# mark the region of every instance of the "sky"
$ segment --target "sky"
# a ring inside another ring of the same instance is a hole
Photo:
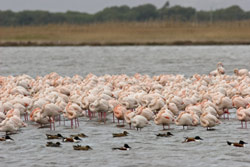
[[[132,7],[148,3],[155,5],[158,8],[162,7],[167,0],[4,0],[0,0],[0,10],[10,10],[14,11],[31,10],[45,10],[53,12],[64,12],[69,10],[90,13],[95,13],[107,7],[116,6],[127,5]],[[193,7],[199,10],[213,10],[221,8],[225,8],[234,5],[239,5],[243,9],[250,12],[250,0],[168,0],[170,2],[170,6],[178,5],[190,7]]]

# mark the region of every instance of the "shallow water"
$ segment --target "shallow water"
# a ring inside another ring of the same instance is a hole
[[[34,77],[38,75],[45,75],[54,71],[64,76],[72,76],[76,74],[84,76],[90,73],[98,75],[111,74],[124,74],[133,75],[137,73],[152,75],[169,74],[184,74],[187,76],[193,75],[194,73],[207,74],[216,68],[216,65],[220,60],[224,65],[228,74],[232,74],[234,68],[245,68],[249,69],[250,59],[250,46],[152,46],[126,47],[121,47],[0,47],[0,63],[1,71],[0,75],[11,75],[28,74]]]
[[[127,125],[125,128],[118,128],[112,122],[111,115],[108,116],[109,119],[106,124],[100,123],[95,119],[90,121],[85,117],[80,119],[80,127],[77,129],[70,129],[70,122],[67,121],[65,126],[56,124],[56,131],[51,131],[47,128],[42,129],[38,129],[37,125],[29,122],[29,126],[21,130],[18,134],[12,135],[14,142],[0,142],[0,161],[1,166],[59,166],[89,166],[93,167],[98,166],[119,166],[123,167],[140,166],[187,166],[220,166],[224,167],[233,166],[242,167],[250,165],[250,147],[242,148],[229,147],[225,141],[236,141],[243,140],[250,143],[250,133],[249,129],[239,129],[241,123],[235,119],[235,110],[231,110],[230,120],[222,120],[222,124],[216,127],[215,131],[208,131],[201,127],[192,127],[188,130],[184,130],[180,127],[173,125],[171,126],[174,136],[167,138],[158,138],[154,135],[158,133],[163,133],[161,126],[157,126],[152,122],[141,131],[129,130]],[[193,73],[207,74],[216,67],[216,63],[220,61],[225,65],[226,73],[232,74],[234,68],[245,68],[249,69],[250,59],[250,47],[246,46],[187,46],[176,47],[156,46],[152,47],[146,46],[138,47],[5,47],[7,48],[0,47],[0,64],[1,70],[0,75],[11,75],[28,74],[34,77],[38,75],[45,75],[54,71],[64,76],[71,76],[78,74],[84,76],[90,72],[99,76],[106,74],[124,74],[132,75],[136,73],[147,74],[151,76],[156,75],[169,73],[174,74],[183,74],[190,77]],[[90,137],[84,138],[79,144],[92,146],[93,150],[89,151],[74,151],[72,147],[73,143],[62,143],[62,148],[51,148],[45,147],[47,140],[45,134],[48,133],[61,134],[66,136],[82,132]],[[193,137],[198,135],[204,139],[202,142],[190,143],[182,143],[185,136]],[[126,142],[133,148],[128,151],[112,151],[112,147],[122,146]],[[118,138],[113,138],[111,133],[122,132],[126,129],[129,133],[128,137]]]

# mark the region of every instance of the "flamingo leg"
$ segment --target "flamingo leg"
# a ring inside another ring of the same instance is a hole
[[[26,118],[24,113],[23,118],[24,116],[24,120],[26,123]]]
[[[226,107],[225,112],[227,114],[227,118],[229,121],[229,114],[230,114],[228,109]]]
[[[245,127],[247,130],[247,121],[245,121]]]
[[[104,114],[104,123],[106,123],[106,112],[102,113]]]
[[[25,113],[25,120],[27,123],[28,119],[28,115],[26,111]]]
[[[100,116],[99,117],[99,121],[102,121],[102,112],[101,112],[97,114]]]
[[[165,128],[164,124],[162,124],[163,126],[163,130],[165,130]]]
[[[60,118],[58,118],[59,120],[59,127],[61,124],[61,115],[57,116]]]
[[[51,122],[51,118],[49,117],[50,126],[50,130],[52,130]]]
[[[88,108],[88,114],[90,121],[92,119],[91,112]]]
[[[113,113],[113,123],[115,123],[114,112]]]
[[[73,129],[73,119],[71,119],[71,129]]]
[[[25,114],[27,113],[24,113],[23,117],[25,122],[26,122],[26,115]]]
[[[76,117],[75,119],[75,130],[77,128]]]
[[[53,116],[53,128],[55,131],[55,120]]]
[[[241,127],[243,130],[243,121],[241,121]]]

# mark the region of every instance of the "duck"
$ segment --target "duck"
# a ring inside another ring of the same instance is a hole
[[[73,142],[77,143],[81,141],[81,139],[77,136],[73,137],[72,139],[72,137],[66,138],[68,137],[64,137],[62,141],[65,142]]]
[[[166,132],[168,133],[161,133],[155,135],[158,137],[169,137],[174,135],[170,132]]]
[[[200,141],[204,139],[200,138],[202,137],[196,136],[194,138],[186,137],[184,141],[183,142],[183,143],[188,142]]]
[[[49,147],[60,147],[61,145],[61,143],[59,142],[54,143],[52,142],[47,142],[46,146]]]
[[[1,138],[0,137],[0,141],[12,141],[10,140],[15,141],[8,135],[5,136]]]
[[[80,133],[75,135],[71,135],[69,136],[73,138],[77,136],[82,138],[89,137],[83,133]]]
[[[64,137],[60,134],[54,135],[49,134],[46,134],[48,140],[49,139],[60,139]]]
[[[240,143],[236,143],[235,141],[235,143],[227,141],[227,144],[231,146],[240,147],[244,147],[245,144],[249,144],[241,140],[238,142]]]
[[[84,146],[78,145],[73,145],[73,149],[76,150],[84,150],[85,151],[93,149],[88,145]]]
[[[128,144],[124,144],[124,145],[125,146],[121,147],[112,148],[112,150],[119,150],[126,151],[131,149],[131,148]]]
[[[113,137],[123,137],[128,135],[126,134],[130,134],[126,131],[122,132],[124,133],[113,133]]]

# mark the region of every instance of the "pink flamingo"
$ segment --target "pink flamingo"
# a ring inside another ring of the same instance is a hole
[[[58,116],[61,112],[62,114],[61,108],[56,105],[56,104],[51,103],[47,103],[43,105],[41,113],[42,113],[43,117],[44,117],[48,116],[50,121],[50,131],[52,128],[51,124],[52,125],[53,123],[53,128],[55,131],[55,116]]]
[[[118,125],[119,124],[119,120],[123,120],[123,125],[124,123],[124,113],[127,111],[125,107],[119,104],[113,109],[114,113],[113,111],[115,117],[116,117],[118,121]]]
[[[213,127],[221,123],[217,118],[217,117],[208,112],[204,112],[201,116],[200,118],[200,122],[202,126],[207,128],[208,131],[209,129],[209,128]]]
[[[67,117],[70,121],[71,119],[71,128],[73,128],[73,118],[75,121],[75,127],[76,129],[78,125],[79,128],[79,124],[78,117],[82,115],[82,112],[80,106],[79,106],[75,103],[69,102],[66,107],[66,112],[64,113],[64,117]]]
[[[250,119],[250,108],[245,109],[242,107],[240,107],[236,112],[238,120],[242,121],[241,122],[241,128],[243,128],[243,122],[245,122],[245,128],[247,128],[247,121],[249,121]]]
[[[165,125],[168,125],[168,129],[170,129],[170,124],[173,124],[175,121],[173,114],[168,110],[161,110],[156,116],[154,120],[155,124],[157,125],[161,125],[163,126],[163,130],[165,130]]]

